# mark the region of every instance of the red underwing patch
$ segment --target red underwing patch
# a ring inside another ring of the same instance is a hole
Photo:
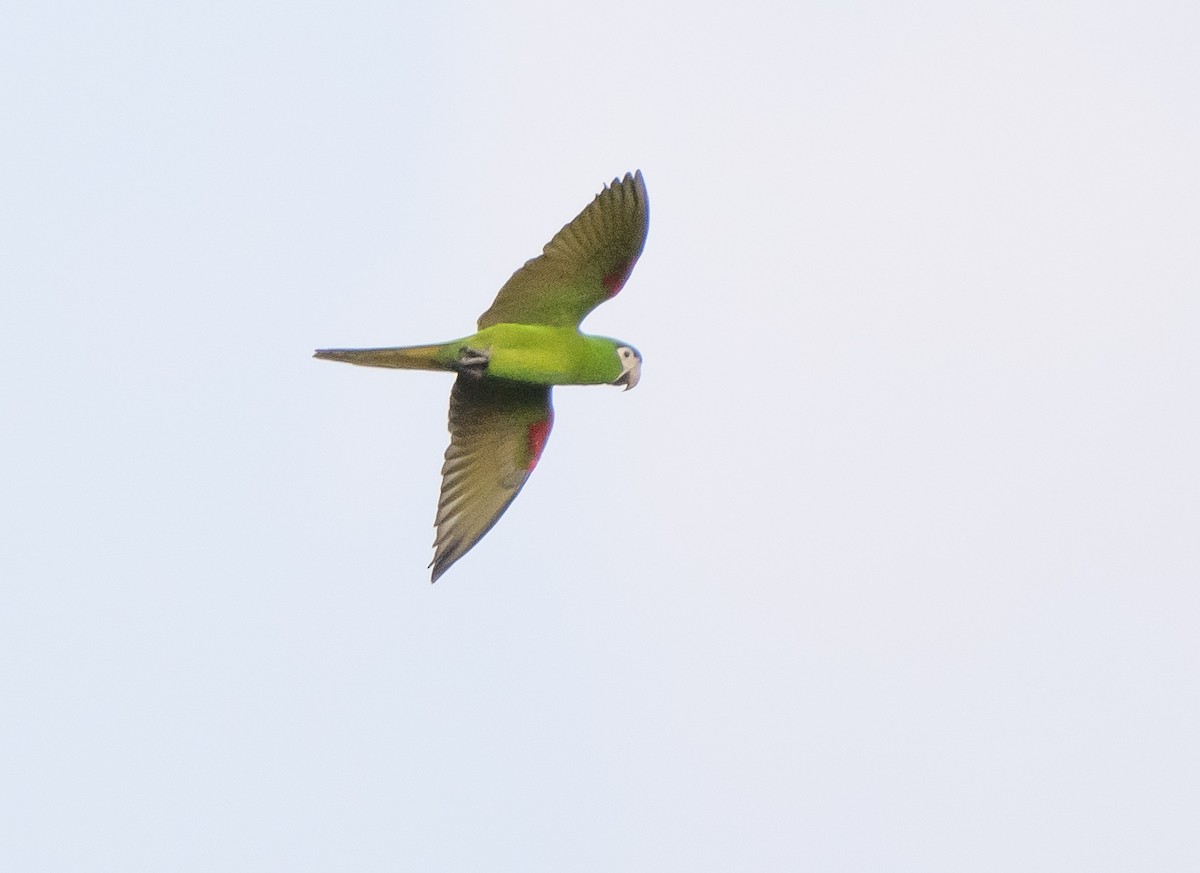
[[[530,459],[526,469],[531,472],[537,464],[551,429],[553,421],[552,411],[546,419],[531,424],[528,428],[528,443]]]
[[[608,298],[615,296],[621,289],[629,277],[635,264],[637,259],[635,258],[625,263],[617,266],[614,270],[603,276],[602,283],[607,293]]]

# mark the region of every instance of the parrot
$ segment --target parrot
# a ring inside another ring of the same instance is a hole
[[[539,461],[554,421],[551,394],[553,386],[607,384],[633,389],[641,378],[642,354],[632,345],[617,339],[581,333],[581,322],[595,307],[616,295],[626,283],[644,247],[648,229],[648,197],[641,170],[612,181],[544,246],[542,254],[525,262],[500,289],[490,308],[478,318],[475,334],[440,344],[384,348],[316,350],[314,358],[374,367],[454,372],[456,376],[450,394],[448,424],[450,439],[441,470],[442,481],[436,514],[431,581],[435,582],[489,532],[517,496]]]

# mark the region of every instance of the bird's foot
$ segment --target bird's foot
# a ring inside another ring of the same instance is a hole
[[[464,347],[459,354],[454,369],[459,373],[475,379],[480,379],[485,375],[490,358],[490,353],[485,350],[481,350]]]

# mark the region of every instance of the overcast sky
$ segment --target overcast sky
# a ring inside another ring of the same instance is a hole
[[[510,3],[15,2],[0,27],[0,439],[0,868],[17,871],[1101,871],[1200,870],[1200,6],[1189,3]],[[427,578],[451,378],[312,361],[314,347],[422,344],[467,335],[504,280],[614,177],[640,167],[652,202],[648,247],[625,289],[584,325],[638,346],[646,360],[638,389],[559,388],[556,427],[536,474],[499,525],[434,587]]]

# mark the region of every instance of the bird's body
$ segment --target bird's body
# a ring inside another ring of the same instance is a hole
[[[458,371],[464,350],[476,350],[489,354],[484,375],[494,378],[544,385],[573,385],[610,384],[620,376],[622,368],[616,351],[622,344],[615,339],[587,335],[576,329],[544,325],[499,323],[486,328],[471,336],[436,345],[370,349],[324,350],[317,353],[316,357],[368,366],[408,369]]]
[[[620,292],[642,250],[648,226],[647,196],[640,172],[615,181],[547,244],[542,255],[527,262],[503,286],[489,310],[480,317],[476,334],[436,345],[387,348],[319,350],[315,357],[375,367],[450,371],[458,373],[451,395],[449,423],[451,444],[446,453],[437,515],[433,581],[468,551],[492,527],[518,493],[538,461],[552,425],[551,388],[556,385],[613,384],[633,388],[640,378],[641,355],[631,346],[618,340],[581,333],[579,323],[595,306]]]

